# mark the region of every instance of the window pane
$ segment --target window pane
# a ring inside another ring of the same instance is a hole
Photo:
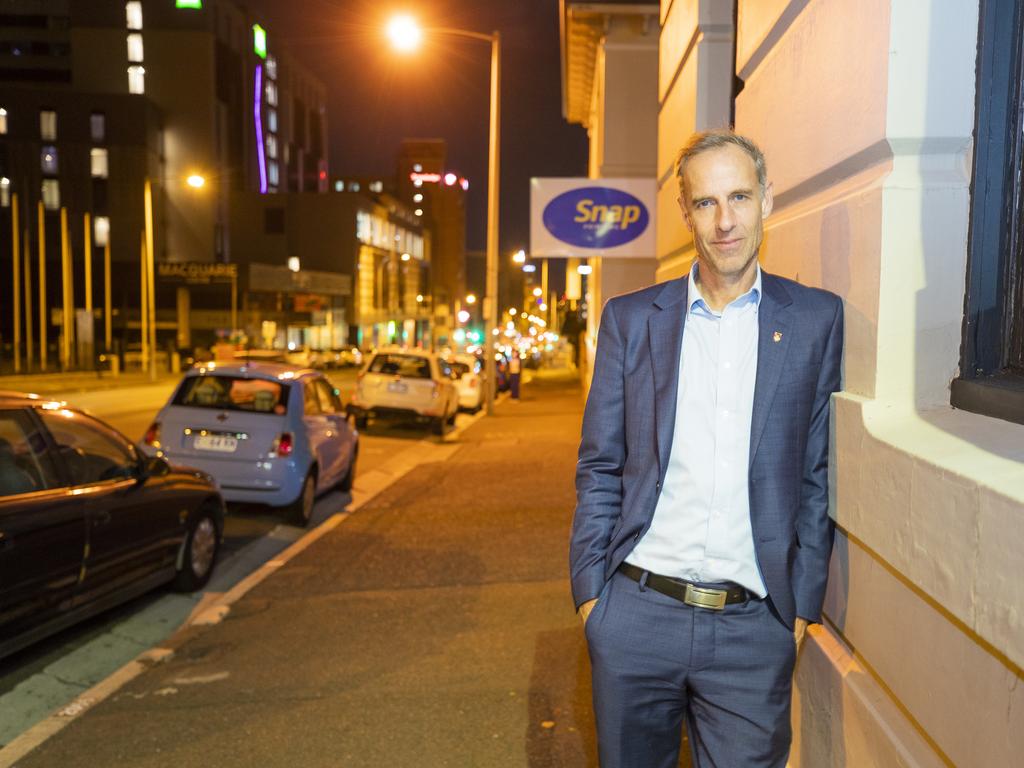
[[[139,63],[144,62],[143,36],[139,33],[132,33],[127,36],[127,42],[128,62]]]
[[[145,94],[145,70],[143,66],[133,65],[128,68],[129,88],[129,92],[133,94]]]
[[[126,14],[127,28],[133,30],[141,30],[143,26],[142,5],[140,1],[135,0],[126,3]]]
[[[40,135],[43,140],[54,141],[57,139],[57,115],[55,111],[49,110],[44,110],[40,112]]]
[[[47,210],[58,210],[60,207],[60,199],[59,182],[55,179],[45,179],[42,183],[41,193],[44,206]]]
[[[271,161],[268,165],[268,183],[273,186],[277,186],[279,183],[279,167],[277,162]]]
[[[6,177],[2,177],[0,180],[0,206],[5,208],[10,207],[10,188],[11,184],[10,179]]]
[[[54,176],[58,174],[58,157],[56,147],[51,145],[46,145],[41,148],[40,162],[41,160],[41,169],[44,174]]]
[[[107,246],[109,242],[110,222],[109,217],[103,216],[97,216],[94,220],[94,228],[93,239],[96,246],[102,248]]]
[[[0,135],[7,134],[8,130],[7,122],[7,118],[8,114],[6,109],[0,107]]]
[[[268,131],[275,134],[278,130],[278,114],[276,110],[270,109],[267,114],[268,122]]]
[[[0,496],[28,493],[59,486],[50,458],[46,452],[46,441],[35,427],[27,414],[19,410],[0,411]]]
[[[284,414],[286,410],[289,386],[275,381],[226,376],[199,376],[187,377],[174,397],[174,404],[182,406],[275,414]]]
[[[316,390],[315,383],[311,381],[307,381],[304,386],[304,411],[305,415],[319,415],[321,411],[318,395]]]
[[[105,113],[92,113],[90,117],[90,133],[92,141],[96,143],[103,143],[106,138]]]
[[[91,174],[94,178],[108,178],[108,150],[104,148],[94,148],[90,150]]]
[[[65,465],[73,485],[85,485],[99,482],[123,480],[134,476],[137,468],[137,459],[128,444],[97,422],[83,415],[69,411],[40,411],[39,414],[57,445],[57,458]]]
[[[278,143],[276,137],[271,135],[272,136],[267,136],[266,141],[267,156],[271,159],[277,159],[278,153]]]

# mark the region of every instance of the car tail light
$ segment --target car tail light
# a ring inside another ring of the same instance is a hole
[[[470,388],[475,388],[477,387],[479,382],[476,378],[470,378],[469,383]]]
[[[291,455],[294,447],[294,438],[292,433],[288,432],[283,432],[275,441],[271,452],[282,457]]]
[[[143,438],[144,444],[154,447],[160,447],[160,441],[161,427],[160,422],[156,421],[151,424],[147,430]]]

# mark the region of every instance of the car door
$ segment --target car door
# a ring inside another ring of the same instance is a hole
[[[316,377],[307,377],[302,380],[303,408],[303,422],[311,452],[319,468],[318,479],[318,490],[331,487],[340,479],[338,468],[339,453],[334,435],[336,428],[334,424],[322,410],[316,384]]]
[[[83,578],[75,598],[76,604],[89,601],[167,569],[173,568],[181,535],[181,511],[174,502],[159,491],[160,479],[155,477],[152,483],[141,481],[139,456],[130,442],[110,427],[80,412],[64,410],[60,411],[41,411],[40,415],[55,443],[57,454],[63,458],[72,492],[87,500],[88,536]]]
[[[346,474],[355,442],[347,415],[336,389],[325,378],[317,377],[316,384],[321,411],[332,425],[332,433],[329,437],[339,479]]]
[[[38,422],[28,408],[0,409],[0,655],[4,654],[13,638],[58,616],[68,608],[81,573],[86,543],[86,503],[81,497],[69,493],[62,483],[49,451],[49,445]]]

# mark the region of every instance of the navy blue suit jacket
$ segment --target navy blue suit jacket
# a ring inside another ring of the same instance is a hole
[[[830,395],[839,389],[843,338],[843,305],[837,295],[762,272],[757,369],[751,425],[749,476],[750,515],[757,561],[770,598],[782,620],[792,627],[796,616],[815,622],[820,620],[834,529],[828,513],[828,470]],[[577,502],[570,541],[571,582],[576,606],[594,598],[649,527],[666,472],[674,431],[680,357],[689,283],[685,277],[610,299],[601,318],[592,384],[585,411],[576,477]]]

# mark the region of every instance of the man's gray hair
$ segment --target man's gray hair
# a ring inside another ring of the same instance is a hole
[[[767,175],[764,155],[752,140],[729,129],[718,129],[709,131],[694,133],[678,154],[676,162],[676,173],[681,196],[685,197],[684,182],[686,168],[689,161],[701,153],[731,145],[737,147],[746,153],[754,164],[761,193],[764,194],[767,184]]]

